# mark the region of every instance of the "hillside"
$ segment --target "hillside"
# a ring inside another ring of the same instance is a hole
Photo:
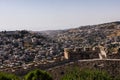
[[[60,47],[59,43],[53,40],[52,39],[42,35],[42,34],[30,31],[26,31],[25,30],[21,31],[6,31],[0,32],[0,68],[5,67],[21,66],[21,65],[30,63],[31,62],[35,62],[39,61],[43,62],[52,60],[57,56],[59,56],[60,52]]]
[[[118,53],[118,51],[120,47],[120,22],[112,22],[110,23],[106,23],[97,25],[81,26],[81,27],[64,30],[43,31],[39,32],[28,31],[24,30],[20,31],[4,31],[0,32],[0,68],[7,67],[20,66],[33,62],[40,62],[44,64],[47,64],[47,62],[54,62],[56,61],[58,57],[60,61],[63,54],[64,48],[68,48],[83,47],[94,47],[100,45],[101,45],[106,48],[107,55],[108,54]]]
[[[60,41],[63,45],[63,47],[85,47],[85,46],[87,47],[91,46],[89,47],[93,46],[102,45],[100,44],[104,45],[104,47],[108,48],[110,50],[111,48],[115,48],[116,46],[116,48],[120,46],[119,44],[120,40],[120,22],[110,22],[112,23],[107,23],[96,25],[82,26],[78,28],[70,29],[63,31],[60,33],[54,36],[56,37],[54,37],[59,43]]]

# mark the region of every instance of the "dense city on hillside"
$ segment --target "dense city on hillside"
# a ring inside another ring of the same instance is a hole
[[[53,59],[61,54],[59,50],[60,50],[60,48],[59,43],[58,43],[55,41],[51,39],[47,38],[43,36],[39,33],[30,32],[24,30],[22,31],[7,31],[9,32],[4,31],[0,33],[0,66],[1,68],[6,67],[20,66],[34,61],[38,61],[45,62],[53,60]]]
[[[95,46],[102,44],[104,47],[108,48],[109,53],[113,52],[115,51],[109,51],[109,49],[114,48],[118,48],[120,46],[119,41],[120,43],[120,22],[115,22],[111,23],[107,23],[98,25],[88,26],[84,26],[79,28],[71,29],[68,30],[61,34],[58,34],[57,39],[60,42],[67,45],[67,47],[86,47],[84,46],[88,47]]]
[[[120,47],[120,22],[111,22],[113,23],[98,24],[100,25],[85,26],[77,28],[65,30],[47,31],[36,32],[32,31],[28,31],[24,30],[20,31],[4,31],[0,32],[0,68],[17,66],[21,66],[32,62],[39,62],[42,64],[46,64],[50,62],[55,62],[58,57],[60,60],[63,55],[64,48],[68,48],[83,47],[92,47],[96,46],[101,45],[107,49],[106,51],[108,55],[109,54],[119,53],[117,52]]]

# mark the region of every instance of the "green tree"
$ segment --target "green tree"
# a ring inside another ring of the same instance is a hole
[[[0,72],[0,80],[18,80],[20,79],[16,76],[15,75],[2,72]]]
[[[25,80],[53,80],[52,77],[46,72],[38,69],[30,72],[26,75],[25,76]]]
[[[108,75],[108,73],[104,71],[95,70],[85,69],[80,70],[80,69],[76,67],[74,68],[69,68],[67,72],[61,79],[62,80],[112,80],[110,75]]]

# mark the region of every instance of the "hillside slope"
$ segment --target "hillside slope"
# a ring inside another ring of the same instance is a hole
[[[35,61],[43,61],[54,60],[52,59],[60,54],[60,47],[59,43],[50,38],[47,37],[42,35],[42,34],[30,31],[26,31],[25,30],[21,31],[6,31],[0,32],[0,67],[6,66],[7,67],[19,66],[25,64]]]
[[[4,31],[0,32],[0,68],[4,67],[8,67],[19,66],[33,62],[37,62],[38,61],[42,63],[50,62],[51,61],[55,61],[55,59],[59,57],[60,60],[63,54],[64,48],[68,48],[83,47],[94,47],[100,45],[101,45],[107,49],[108,54],[116,53],[120,47],[120,22],[110,22],[112,23],[107,23],[96,25],[82,26],[78,28],[74,28],[65,30],[61,30],[45,31],[40,32],[26,31],[25,30],[19,31]]]
[[[56,35],[55,34],[55,39],[60,42],[64,44],[62,45],[65,47],[74,47],[89,46],[95,46],[100,44],[104,44],[106,46],[112,43],[119,42],[120,42],[120,22],[110,22],[112,23],[107,23],[96,25],[86,26],[78,27],[80,28],[69,29],[63,32]]]

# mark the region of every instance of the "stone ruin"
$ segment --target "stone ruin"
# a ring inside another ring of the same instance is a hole
[[[73,48],[64,48],[64,58],[67,59],[74,60],[79,59],[77,60],[84,59],[106,59],[107,57],[107,55],[105,51],[105,48],[101,46],[97,46],[99,47],[92,47],[94,48],[89,47],[81,48],[83,47]]]
[[[101,46],[100,45],[98,51],[99,49],[99,58],[102,59],[106,59],[107,57],[107,55],[105,51],[105,48]]]

